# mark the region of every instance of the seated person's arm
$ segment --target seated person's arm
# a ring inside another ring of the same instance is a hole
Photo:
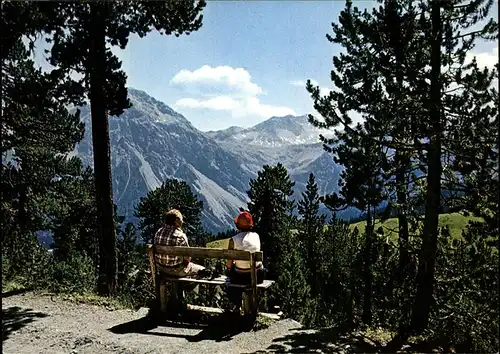
[[[191,257],[184,257],[183,260],[184,265],[186,268],[191,261]],[[184,244],[183,242],[182,246],[187,247],[189,247],[187,236],[184,233]]]
[[[233,265],[234,261],[233,259],[228,259],[226,263],[226,265],[227,269],[231,269],[232,265]],[[234,249],[234,242],[232,238],[231,238],[229,242],[228,249],[230,250]]]

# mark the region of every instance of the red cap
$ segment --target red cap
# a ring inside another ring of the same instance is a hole
[[[253,220],[252,216],[249,212],[243,211],[245,212],[241,212],[238,216],[237,215],[234,219],[235,224],[239,227],[244,228],[248,228],[253,226]]]

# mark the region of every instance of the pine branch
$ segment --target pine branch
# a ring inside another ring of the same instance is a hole
[[[454,40],[460,39],[471,36],[477,36],[475,35],[484,33],[484,29],[480,30],[479,30],[471,32],[464,34],[463,34],[453,37]]]

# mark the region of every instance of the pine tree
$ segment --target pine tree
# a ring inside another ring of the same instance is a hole
[[[44,28],[47,42],[52,44],[49,59],[50,63],[57,68],[53,72],[65,75],[70,89],[65,93],[76,99],[72,102],[80,105],[84,94],[90,100],[91,108],[96,198],[100,231],[100,275],[99,290],[101,294],[112,294],[116,291],[117,271],[116,238],[113,217],[112,180],[111,175],[108,115],[119,115],[131,105],[127,98],[126,75],[120,69],[122,64],[106,45],[119,46],[122,50],[126,47],[129,35],[134,33],[142,37],[153,29],[168,35],[173,33],[177,36],[200,29],[202,18],[200,13],[205,5],[205,1],[186,1],[148,2],[141,3],[126,1],[116,3],[100,1],[89,3],[39,3],[38,8],[49,20]],[[69,77],[70,72],[80,74],[82,79],[75,82]]]
[[[339,210],[349,207],[354,207],[366,214],[366,221],[363,268],[364,282],[363,319],[365,323],[370,324],[372,317],[371,306],[372,282],[372,252],[374,233],[375,211],[379,208],[382,201],[386,199],[385,182],[382,172],[382,168],[386,163],[387,154],[382,148],[377,140],[365,137],[366,131],[362,125],[358,124],[354,129],[337,132],[337,140],[331,140],[332,148],[325,147],[334,154],[335,162],[344,167],[339,179],[340,192],[325,196],[324,202],[330,209]]]
[[[318,326],[326,327],[335,324],[346,324],[350,326],[354,323],[355,303],[360,285],[359,277],[363,274],[361,258],[363,247],[362,239],[358,234],[357,228],[351,231],[348,224],[334,216],[318,239],[315,246],[316,262],[316,270],[321,280],[318,284],[318,306],[316,320]]]
[[[304,254],[307,267],[306,272],[308,275],[308,281],[310,285],[312,293],[315,294],[318,288],[317,284],[320,283],[316,273],[317,263],[316,246],[321,235],[326,221],[326,216],[322,214],[318,216],[320,204],[320,197],[318,193],[318,187],[313,173],[310,173],[305,192],[302,193],[302,199],[298,203],[298,211],[301,218],[299,221],[299,240],[304,246]]]
[[[81,160],[74,157],[68,160],[68,164],[72,165],[72,174],[68,173],[53,181],[53,186],[55,193],[45,196],[44,201],[52,206],[49,211],[51,216],[49,224],[47,228],[52,234],[56,258],[61,261],[67,260],[77,253],[87,256],[94,261],[97,269],[99,250],[97,219],[97,211],[95,205],[94,176],[90,167],[84,168]]]
[[[128,278],[130,272],[140,264],[143,257],[143,253],[139,253],[137,245],[138,243],[137,231],[135,225],[131,223],[127,223],[118,231],[119,239],[118,237],[119,273],[119,280],[122,285]]]
[[[293,190],[294,182],[291,181],[287,170],[281,163],[274,166],[265,165],[262,170],[258,172],[257,178],[250,181],[250,188],[247,193],[249,197],[248,209],[253,216],[256,230],[260,235],[263,253],[270,276],[274,276],[276,271],[275,265],[281,254],[283,243],[289,242],[284,235],[290,232],[289,226],[291,219],[290,215],[294,206],[294,202],[290,198],[293,194]]]
[[[311,288],[308,283],[308,275],[307,266],[301,253],[297,245],[299,242],[297,235],[290,234],[287,229],[281,229],[282,237],[289,242],[284,243],[280,251],[281,255],[276,264],[279,271],[277,282],[277,287],[275,295],[283,309],[284,313],[289,317],[297,320],[306,325],[314,321],[315,314],[313,308],[315,300],[311,293]]]
[[[362,12],[348,0],[339,20],[340,25],[332,24],[334,36],[327,35],[330,42],[341,44],[348,52],[334,58],[335,69],[332,73],[332,80],[339,89],[332,92],[328,97],[320,98],[318,89],[311,86],[307,89],[312,95],[318,110],[325,119],[325,124],[311,117],[311,122],[317,126],[330,127],[340,126],[354,134],[360,133],[352,129],[349,111],[355,111],[363,115],[365,122],[365,137],[379,140],[379,146],[387,148],[387,160],[383,169],[387,188],[396,192],[390,194],[386,216],[395,209],[399,227],[400,270],[406,269],[408,262],[409,218],[412,208],[408,199],[409,189],[416,177],[413,172],[421,166],[414,162],[418,149],[413,140],[418,131],[419,111],[415,109],[416,103],[412,96],[412,87],[407,84],[411,77],[408,72],[409,67],[416,71],[426,67],[418,57],[423,54],[422,42],[416,34],[420,28],[416,17],[417,11],[413,1],[402,1],[388,0],[383,2],[384,5],[374,9],[371,14],[366,11]]]
[[[2,46],[2,126],[1,152],[2,156],[2,232],[4,249],[18,267],[27,267],[27,260],[31,262],[34,250],[24,248],[36,243],[35,232],[50,230],[50,218],[56,205],[46,201],[57,193],[57,181],[66,176],[76,177],[78,173],[78,159],[67,160],[67,155],[83,137],[83,125],[80,121],[78,112],[70,113],[66,110],[64,98],[61,94],[63,84],[56,75],[47,74],[36,68],[30,54],[33,37],[48,20],[35,10],[33,3],[21,3],[9,2],[2,5],[2,31],[7,37]],[[27,36],[29,48],[23,42],[23,36]]]
[[[347,144],[339,147],[338,154],[338,162],[349,167],[342,175],[342,179],[343,183],[341,191],[343,198],[341,205],[349,205],[357,207],[358,209],[366,212],[366,219],[365,238],[363,262],[364,289],[363,302],[363,321],[367,324],[371,324],[372,318],[372,289],[373,275],[372,273],[374,236],[375,211],[379,208],[380,204],[386,197],[384,186],[385,182],[382,172],[382,167],[386,162],[386,153],[381,148],[379,144],[371,139],[361,139],[361,141],[356,137],[350,141],[346,138],[342,139]],[[349,147],[350,142],[354,142],[355,149],[351,150],[353,146]],[[362,130],[359,125],[356,130]],[[364,182],[359,180],[364,178]]]
[[[479,22],[487,18],[492,5],[492,1],[452,1],[446,4],[435,0],[430,2],[430,6],[422,9],[430,12],[430,32],[427,39],[430,50],[430,76],[423,75],[422,81],[430,78],[428,121],[427,136],[429,140],[426,157],[428,170],[427,181],[426,206],[422,244],[417,281],[417,292],[412,314],[411,329],[417,332],[423,331],[428,325],[432,303],[438,232],[438,217],[441,204],[442,173],[448,166],[441,161],[451,155],[456,165],[468,165],[470,173],[481,169],[473,162],[467,162],[467,157],[474,155],[479,158],[488,156],[496,143],[489,140],[497,110],[492,108],[495,91],[490,88],[494,78],[498,78],[497,70],[479,69],[475,60],[470,64],[465,63],[466,54],[472,49],[477,38],[489,40],[498,38],[498,25],[491,17],[484,26]],[[457,141],[474,141],[474,146],[458,146]],[[479,23],[479,29],[463,34],[461,30],[468,30]],[[421,82],[421,86],[428,87],[427,83]]]
[[[139,228],[145,243],[152,243],[156,231],[163,225],[164,215],[167,211],[174,208],[180,210],[184,219],[184,223],[183,228],[190,242],[190,245],[203,245],[205,235],[200,220],[203,209],[203,202],[199,200],[192,192],[190,187],[186,182],[175,179],[168,179],[161,186],[149,192],[146,196],[141,198],[139,203],[136,207],[135,216],[139,218]]]
[[[492,20],[473,33],[459,34],[458,29],[465,29],[486,17],[492,2],[480,1],[453,1],[439,4],[448,12],[442,21],[435,15],[433,27],[429,2],[395,1],[384,1],[383,5],[369,13],[360,11],[347,0],[345,10],[340,14],[340,25],[333,25],[334,36],[327,36],[331,42],[340,43],[348,52],[334,58],[334,69],[331,74],[332,80],[337,88],[325,97],[320,97],[319,90],[308,83],[308,89],[314,100],[316,110],[325,118],[324,123],[310,116],[311,123],[324,128],[342,127],[346,136],[363,135],[358,141],[369,139],[377,146],[386,148],[387,159],[382,168],[386,188],[396,188],[396,204],[398,208],[401,266],[407,263],[408,255],[405,245],[408,231],[406,217],[410,208],[407,196],[419,182],[415,177],[414,168],[422,174],[418,179],[426,178],[424,189],[425,213],[422,253],[420,257],[419,294],[413,312],[413,327],[421,329],[426,326],[430,307],[437,234],[437,224],[442,188],[443,169],[454,173],[458,170],[453,164],[464,165],[473,153],[484,157],[483,145],[467,145],[467,155],[457,144],[467,138],[482,142],[491,126],[494,110],[483,108],[492,99],[492,93],[487,91],[488,83],[497,73],[480,71],[476,66],[464,66],[465,56],[477,38],[491,39],[497,25]],[[353,129],[349,115],[350,110],[362,113],[364,120],[364,131]],[[337,133],[337,140],[322,139],[327,146],[346,140]],[[441,166],[447,155],[455,163]],[[438,58],[446,69],[441,73]],[[351,144],[351,148],[355,151],[360,147]],[[471,171],[479,169],[473,163]],[[434,66],[434,73],[427,68]],[[424,311],[416,309],[423,305]],[[466,125],[474,127],[468,131]]]

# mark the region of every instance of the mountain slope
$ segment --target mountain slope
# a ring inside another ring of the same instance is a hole
[[[240,160],[230,152],[224,150],[220,145],[197,130],[181,115],[162,103],[151,98],[141,91],[129,89],[129,95],[134,106],[127,110],[119,117],[113,117],[109,119],[114,196],[120,212],[128,218],[133,218],[134,207],[143,196],[169,178],[177,178],[185,180],[204,203],[205,210],[204,221],[206,227],[210,229],[219,229],[229,227],[238,208],[246,204],[246,196],[245,192],[251,173],[241,166]],[[91,126],[89,107],[83,107],[81,115],[86,124],[86,131],[84,139],[77,148],[77,152],[87,164],[92,164]]]
[[[206,229],[214,232],[232,228],[232,221],[239,208],[246,206],[248,183],[265,164],[283,163],[288,169],[292,179],[296,181],[296,196],[300,197],[310,172],[316,174],[320,192],[329,193],[336,190],[339,170],[330,155],[325,153],[318,141],[319,130],[309,124],[306,117],[274,117],[251,128],[246,129],[234,127],[221,131],[204,133],[194,128],[186,118],[163,103],[156,100],[142,91],[129,89],[129,98],[134,105],[119,117],[109,117],[114,197],[121,214],[131,221],[135,221],[134,209],[140,199],[167,179],[178,178],[187,182],[204,203],[203,222]],[[86,163],[92,165],[91,123],[89,106],[84,106],[80,115],[86,124],[85,137],[75,151]]]
[[[247,166],[254,171],[260,170],[264,164],[273,164],[282,163],[288,170],[291,177],[295,182],[295,197],[300,199],[300,193],[304,191],[310,173],[314,172],[320,195],[331,193],[338,190],[338,179],[341,169],[334,162],[331,154],[325,152],[319,140],[319,133],[329,137],[332,133],[313,127],[308,121],[306,116],[286,116],[284,117],[273,117],[248,129],[232,127],[218,132],[208,132],[207,135],[213,138],[227,150],[237,152]],[[355,213],[352,209],[337,215],[349,218]],[[327,212],[323,207],[322,211]]]

